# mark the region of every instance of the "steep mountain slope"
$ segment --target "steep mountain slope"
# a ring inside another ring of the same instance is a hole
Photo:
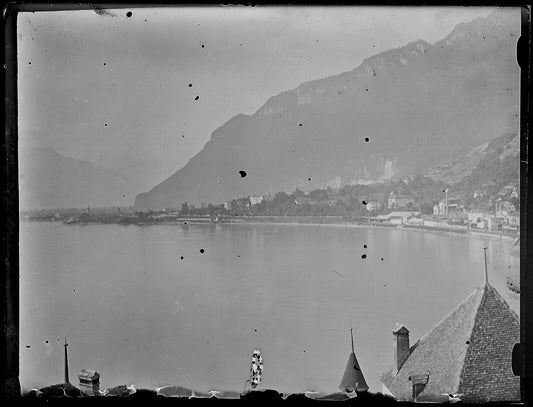
[[[439,164],[427,171],[425,175],[435,180],[453,184],[461,182],[464,184],[468,178],[472,183],[471,187],[481,188],[484,183],[494,183],[500,187],[503,187],[502,182],[507,183],[519,184],[519,164],[520,140],[517,133],[507,133],[499,137],[476,147],[466,153],[458,155],[444,162]]]
[[[21,210],[64,208],[70,208],[124,206],[132,205],[134,196],[147,187],[142,184],[127,179],[121,175],[111,170],[98,168],[88,162],[63,156],[50,148],[26,148],[19,151],[19,197]]]
[[[503,9],[483,18],[460,24],[444,39],[432,45],[421,40],[368,58],[354,70],[324,79],[304,83],[297,88],[272,97],[253,116],[237,115],[215,131],[202,151],[192,158],[187,165],[148,192],[138,195],[134,204],[140,209],[176,206],[185,201],[192,203],[210,202],[215,203],[250,194],[292,190],[296,187],[307,190],[330,185],[336,187],[347,184],[364,183],[406,176],[416,171],[421,172],[458,154],[506,133],[518,131],[518,96],[519,70],[516,60],[516,43],[519,32],[519,12]],[[247,172],[246,178],[239,175],[240,169]]]

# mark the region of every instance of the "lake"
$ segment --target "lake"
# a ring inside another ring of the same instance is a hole
[[[161,225],[143,226],[95,225],[85,226],[46,222],[20,222],[20,378],[22,388],[63,382],[63,336],[68,338],[70,381],[77,386],[80,369],[98,370],[102,388],[125,384],[151,388],[172,383],[202,391],[217,389],[242,391],[249,375],[251,351],[260,349],[264,359],[264,376],[259,388],[272,388],[286,393],[310,390],[337,391],[350,351],[350,326],[354,330],[355,352],[371,391],[381,391],[379,376],[393,364],[392,329],[397,321],[409,328],[412,344],[426,333],[484,281],[483,245],[487,244],[489,280],[518,314],[518,296],[505,289],[505,275],[519,273],[519,258],[509,254],[511,242],[402,230],[313,225],[263,224]]]

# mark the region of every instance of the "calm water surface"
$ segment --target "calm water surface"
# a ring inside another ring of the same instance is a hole
[[[262,388],[273,388],[285,393],[309,390],[336,391],[350,351],[349,327],[354,327],[356,354],[371,390],[380,392],[379,376],[393,364],[392,329],[398,320],[411,331],[411,343],[419,339],[481,283],[484,277],[483,240],[410,231],[305,225],[168,225],[143,227],[110,225],[79,226],[56,223],[22,222],[20,228],[20,377],[22,387],[47,385],[63,381],[63,335],[68,337],[71,382],[76,384],[80,369],[96,369],[101,375],[101,388],[122,384],[135,384],[137,388],[176,384],[204,391],[215,389],[242,390],[249,373],[250,354],[255,347],[261,349],[265,361]],[[509,255],[510,242],[487,241],[490,280],[518,313],[518,297],[505,289],[505,275],[519,272],[519,257]]]

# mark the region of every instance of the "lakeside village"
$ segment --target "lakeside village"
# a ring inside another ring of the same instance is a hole
[[[350,185],[335,189],[331,187],[305,192],[297,188],[293,193],[281,192],[248,196],[218,204],[204,203],[198,206],[184,202],[156,210],[139,211],[131,207],[113,208],[61,209],[23,212],[23,219],[61,221],[67,224],[114,223],[125,225],[132,224],[140,225],[169,222],[194,223],[211,223],[249,221],[261,222],[328,223],[349,223],[367,225],[405,227],[446,230],[461,233],[483,233],[518,238],[520,226],[519,200],[519,184],[507,184],[499,187],[493,182],[484,183],[481,188],[471,191],[457,186],[436,182],[427,177],[417,176],[407,179],[385,183],[365,185]]]

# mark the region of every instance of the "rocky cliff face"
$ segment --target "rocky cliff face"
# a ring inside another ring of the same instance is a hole
[[[520,26],[519,12],[510,10],[503,10],[458,26],[444,39],[432,45],[420,40],[369,58],[354,70],[330,77],[301,84],[298,88],[272,97],[252,116],[237,115],[212,133],[210,141],[187,165],[148,192],[138,195],[134,203],[138,209],[155,209],[167,206],[177,206],[182,202],[197,203],[219,203],[232,198],[254,194],[299,189],[308,190],[320,187],[373,182],[424,172],[439,163],[508,132],[518,132],[518,103],[519,69],[516,60],[516,47]],[[242,169],[248,175],[243,178],[239,173]]]

